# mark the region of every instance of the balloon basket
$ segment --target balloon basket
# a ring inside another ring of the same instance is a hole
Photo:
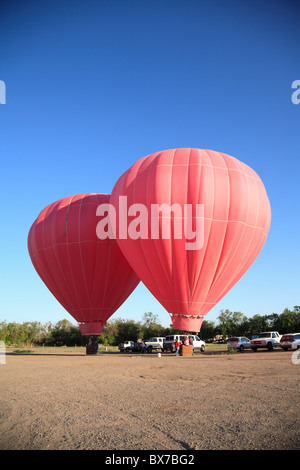
[[[86,348],[86,354],[89,355],[95,355],[96,353],[96,345],[94,344],[90,344],[92,345],[87,345]]]
[[[193,354],[193,345],[180,345],[179,354],[182,356],[192,356]]]

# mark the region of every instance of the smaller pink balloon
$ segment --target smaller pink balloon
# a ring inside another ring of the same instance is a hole
[[[37,272],[50,291],[61,304],[78,322],[83,335],[100,335],[107,321],[116,310],[121,306],[139,283],[139,279],[123,255],[115,239],[99,239],[95,231],[100,218],[95,215],[100,204],[109,204],[110,195],[90,192],[90,194],[81,194],[63,198],[51,204],[44,209],[33,224],[28,235],[28,249],[33,264]]]

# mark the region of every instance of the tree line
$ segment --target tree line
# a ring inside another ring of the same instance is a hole
[[[205,341],[210,341],[219,336],[224,338],[232,336],[246,336],[250,338],[262,331],[276,330],[281,334],[300,332],[300,306],[296,306],[291,310],[287,308],[280,314],[274,313],[267,315],[255,315],[248,318],[241,312],[232,312],[228,309],[221,310],[216,322],[204,320],[199,336]],[[79,327],[64,319],[53,325],[50,321],[44,325],[39,322],[9,323],[5,321],[0,322],[0,340],[8,346],[14,345],[19,346],[30,345],[59,346],[63,345],[70,346],[87,345],[88,338],[81,335]],[[97,338],[99,343],[106,345],[116,345],[127,340],[148,339],[153,336],[165,336],[180,333],[171,326],[166,328],[160,324],[158,316],[150,312],[143,314],[143,321],[126,320],[118,318],[108,321],[101,335]]]

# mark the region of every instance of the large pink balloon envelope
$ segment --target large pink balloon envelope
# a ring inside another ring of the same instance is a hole
[[[99,205],[108,204],[110,196],[106,194],[92,193],[66,197],[51,204],[44,209],[33,224],[28,235],[28,249],[33,264],[38,274],[52,293],[61,304],[78,322],[83,335],[99,335],[109,318],[123,303],[135,288],[140,281],[124,257],[115,240],[111,238],[101,239],[97,237],[96,228],[100,219],[95,215]]]
[[[269,230],[271,217],[270,204],[263,183],[254,170],[234,157],[216,151],[190,148],[182,148],[157,152],[139,160],[121,176],[113,189],[110,201],[116,208],[116,217],[120,224],[116,231],[118,243],[124,255],[138,276],[157,299],[171,315],[173,327],[180,330],[199,332],[205,315],[211,310],[245,273],[257,257],[264,244]],[[123,210],[128,207],[126,234],[124,228],[126,217]]]

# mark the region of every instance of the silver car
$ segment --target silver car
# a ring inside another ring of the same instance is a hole
[[[251,340],[246,337],[230,337],[227,342],[227,346],[228,350],[231,349],[238,349],[241,351],[243,351],[245,349],[250,349],[251,347]]]

